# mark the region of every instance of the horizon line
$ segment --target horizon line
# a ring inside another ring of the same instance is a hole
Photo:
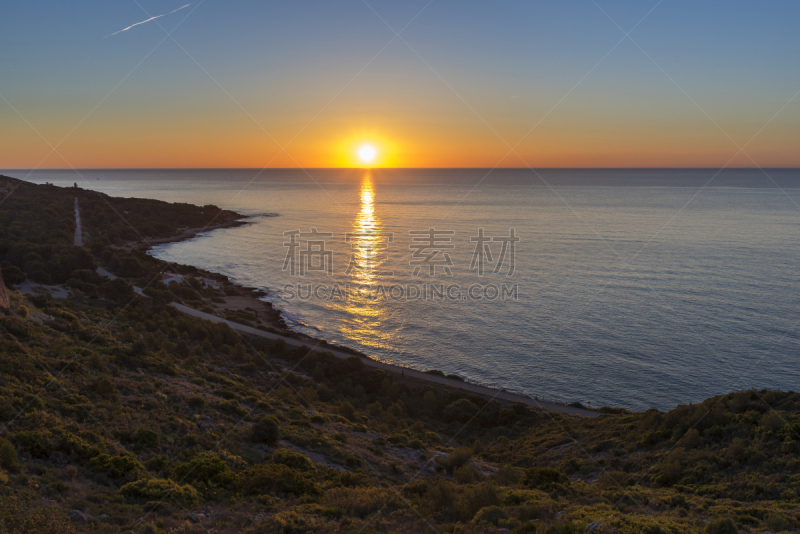
[[[587,167],[497,167],[361,167],[223,167],[85,167],[67,168],[59,167],[37,168],[0,168],[0,171],[30,171],[31,173],[41,171],[64,171],[68,172],[85,171],[134,171],[157,170],[256,170],[263,171],[272,170],[276,171],[333,170],[367,170],[371,171],[392,170],[489,170],[494,171],[515,170],[519,171],[556,170],[722,170],[758,170],[762,169],[781,170],[800,170],[800,165],[795,166],[739,166],[735,167],[703,166],[647,167],[619,167],[609,166]]]

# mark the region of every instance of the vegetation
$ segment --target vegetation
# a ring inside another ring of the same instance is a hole
[[[127,213],[135,230],[148,238],[168,235],[179,226],[207,224],[215,209],[184,207],[169,216],[160,202],[111,199],[85,191],[9,182],[6,189],[18,188],[0,207],[0,259],[25,275],[70,287],[70,297],[56,300],[46,292],[23,294],[10,287],[11,309],[0,312],[0,532],[355,532],[534,532],[705,533],[794,531],[800,524],[800,394],[767,390],[731,393],[665,412],[607,409],[597,418],[577,418],[517,405],[504,405],[364,366],[359,358],[338,359],[331,354],[258,338],[244,338],[226,326],[184,316],[166,303],[178,299],[202,307],[216,290],[185,285],[183,298],[162,284],[153,284],[149,297],[133,294],[131,287],[166,267],[124,243],[137,237],[115,223],[113,207]],[[81,196],[89,248],[72,247],[72,198]],[[125,277],[113,285],[93,273],[98,264]],[[137,213],[150,213],[156,225]],[[170,266],[190,274],[191,268]]]

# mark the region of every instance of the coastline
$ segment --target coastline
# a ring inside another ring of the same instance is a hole
[[[521,403],[545,410],[583,417],[596,417],[604,414],[604,412],[516,393],[451,378],[390,363],[383,362],[360,351],[331,343],[327,340],[313,337],[290,329],[283,317],[283,311],[261,298],[267,294],[264,290],[240,285],[230,280],[226,275],[193,266],[199,272],[207,276],[229,284],[242,294],[245,304],[240,303],[236,308],[221,306],[210,307],[200,310],[177,303],[170,304],[184,313],[215,322],[223,322],[241,333],[274,339],[283,339],[287,344],[331,352],[337,358],[358,357],[365,365],[392,373],[405,381],[431,383],[476,395],[488,400],[495,400],[505,403]],[[197,237],[203,233],[220,229],[233,228],[249,224],[245,219],[250,217],[233,212],[229,212],[237,216],[216,225],[200,228],[186,228],[179,235],[168,238],[155,239],[130,245],[145,253],[149,253],[153,246],[168,243],[176,243]],[[241,323],[219,315],[221,312],[244,308],[250,310],[262,306],[271,320],[270,331]]]

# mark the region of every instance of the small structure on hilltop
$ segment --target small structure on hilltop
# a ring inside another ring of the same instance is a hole
[[[6,287],[2,278],[2,273],[0,270],[0,309],[10,309],[10,301]]]

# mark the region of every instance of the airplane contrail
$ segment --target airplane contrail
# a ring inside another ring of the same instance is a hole
[[[155,16],[143,21],[134,24],[130,26],[106,36],[107,37],[115,35],[126,31],[136,26],[146,23],[155,19],[160,18],[172,14],[185,8],[191,6],[191,3],[185,5],[170,12],[161,15]]]

